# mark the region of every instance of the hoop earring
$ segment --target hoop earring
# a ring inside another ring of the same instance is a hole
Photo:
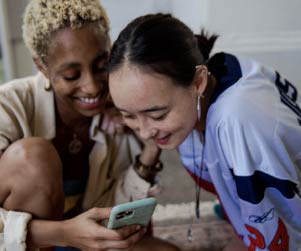
[[[48,82],[46,83],[44,88],[46,92],[47,91],[50,91],[52,89],[52,85],[51,85],[50,81],[46,81]]]
[[[201,117],[201,107],[200,100],[203,96],[202,95],[198,95],[197,98],[197,113],[198,121],[200,121]]]

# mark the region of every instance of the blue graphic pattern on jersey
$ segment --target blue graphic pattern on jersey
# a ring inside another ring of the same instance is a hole
[[[294,183],[288,180],[282,180],[260,171],[256,171],[250,176],[236,176],[233,174],[236,184],[238,194],[241,199],[250,203],[254,204],[258,204],[263,200],[264,196],[265,190],[270,187],[277,189],[285,198],[290,199],[294,197],[298,192],[297,188],[297,184]]]
[[[289,82],[288,80],[284,79],[282,79],[280,75],[276,70],[276,79],[275,83],[279,91],[281,97],[281,101],[287,106],[297,115],[297,119],[300,126],[301,126],[301,109],[297,103],[298,92],[296,87]]]
[[[272,208],[267,212],[265,213],[261,216],[253,215],[249,216],[249,221],[256,223],[263,223],[269,220],[272,220],[274,217],[274,208]]]

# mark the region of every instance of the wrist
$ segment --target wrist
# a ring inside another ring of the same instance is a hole
[[[60,221],[56,221],[36,220],[31,220],[28,225],[28,234],[27,243],[29,247],[40,248],[55,246],[66,246],[66,244],[64,238],[64,229],[62,223],[64,222]]]
[[[159,172],[163,169],[163,165],[161,161],[157,159],[155,163],[151,165],[147,165],[141,160],[141,156],[139,155],[137,155],[135,159],[134,168],[134,169],[140,177],[149,182],[152,184],[156,183],[155,182],[155,178],[158,172]]]
[[[139,156],[139,159],[144,165],[151,166],[155,165],[158,161],[159,157],[161,153],[161,149],[157,147],[158,146],[151,144],[153,145],[145,145],[143,149],[143,150]]]

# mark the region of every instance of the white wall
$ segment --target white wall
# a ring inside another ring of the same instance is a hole
[[[301,9],[301,0],[291,0],[287,1],[281,0],[229,0],[225,1],[217,0],[107,0],[101,0],[108,12],[111,22],[111,32],[112,40],[115,40],[119,32],[130,21],[136,17],[147,13],[164,12],[170,12],[183,21],[197,33],[203,26],[210,32],[214,32],[221,35],[216,44],[215,52],[223,50],[229,52],[249,55],[277,69],[290,80],[301,86],[301,76],[299,73],[299,67],[301,64],[301,18],[298,16]],[[21,18],[24,7],[24,4],[29,0],[1,0],[1,3],[6,3],[7,7],[5,14],[3,18],[7,17],[9,30],[5,39],[11,46],[10,61],[6,60],[8,65],[10,64],[12,68],[12,77],[18,77],[27,75],[32,73],[32,68],[31,59],[27,51],[22,43],[21,30]]]
[[[213,52],[224,51],[232,53],[248,55],[276,69],[293,82],[301,87],[301,76],[299,73],[299,67],[301,64],[301,20],[300,16],[301,4],[301,0],[291,0],[287,1],[279,0],[229,0],[225,1],[217,0],[148,0],[102,0],[111,20],[112,31],[111,35],[114,40],[119,32],[129,21],[138,16],[146,13],[159,11],[172,13],[186,23],[194,32],[198,32],[203,28],[220,35]]]
[[[299,68],[301,64],[301,21],[300,17],[301,1],[297,0],[284,1],[282,0],[254,0],[250,1],[232,0],[223,1],[211,0],[207,10],[207,18],[204,24],[210,30],[216,32],[221,36],[216,45],[215,51],[224,50],[234,53],[249,55],[266,64],[277,69],[290,80],[301,88],[301,76],[299,73]]]
[[[122,0],[124,1],[118,0],[101,0],[101,2],[106,9],[108,13],[110,20],[111,28],[111,32],[112,42],[116,39],[119,33],[126,25],[128,23],[133,19],[141,15],[158,12],[170,12],[171,10],[172,1],[168,0]]]
[[[28,0],[0,0],[0,5],[1,43],[3,56],[4,70],[4,77],[6,81],[17,77],[26,76],[33,73],[33,66],[31,57],[25,46],[23,42],[22,35],[22,14]]]

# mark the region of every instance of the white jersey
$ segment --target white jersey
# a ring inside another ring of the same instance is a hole
[[[301,199],[300,195],[301,177],[301,98],[296,87],[276,72],[254,61],[224,53],[218,53],[209,61],[208,68],[217,77],[218,84],[207,115],[207,121],[204,142],[199,132],[193,131],[179,147],[182,162],[192,176],[208,188],[212,184],[211,191],[215,190],[227,215],[237,234],[252,251],[268,250],[273,251],[301,251]]]

